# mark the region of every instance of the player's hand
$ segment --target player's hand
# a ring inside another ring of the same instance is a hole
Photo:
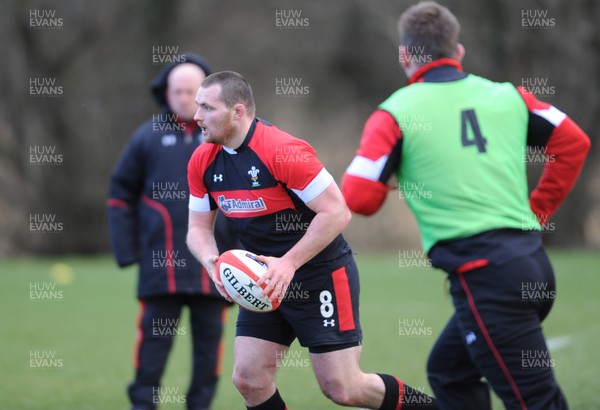
[[[288,287],[295,274],[295,267],[290,262],[283,258],[269,257],[261,255],[257,255],[256,259],[266,264],[268,268],[267,272],[256,282],[260,286],[268,281],[267,285],[263,291],[262,296],[269,295],[269,301],[271,302],[276,299],[281,303],[285,296]]]
[[[203,258],[201,262],[203,266],[207,271],[211,279],[215,284],[217,290],[227,301],[232,302],[233,301],[226,292],[222,283],[220,279],[216,265],[218,259],[218,255],[210,255]]]

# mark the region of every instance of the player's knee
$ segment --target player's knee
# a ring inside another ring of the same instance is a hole
[[[265,378],[247,368],[235,366],[232,379],[233,383],[239,392],[245,397],[251,396],[261,391],[267,387],[267,383],[265,383]]]
[[[355,388],[348,383],[344,382],[340,379],[329,379],[320,383],[321,390],[326,397],[335,403],[342,406],[356,406],[357,400],[358,386]]]
[[[258,387],[253,379],[243,372],[235,369],[232,379],[233,383],[239,392],[244,396],[251,394],[252,391],[257,389]]]

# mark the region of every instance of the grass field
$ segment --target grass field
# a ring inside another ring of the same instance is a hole
[[[0,361],[0,408],[8,410],[40,409],[128,409],[125,387],[132,377],[132,355],[135,337],[135,320],[138,309],[134,295],[136,268],[118,270],[110,258],[73,258],[59,259],[10,260],[0,262],[0,322],[2,326]],[[393,373],[415,387],[430,391],[424,369],[428,352],[452,311],[451,302],[444,289],[444,275],[425,266],[400,269],[398,254],[361,254],[357,258],[361,272],[361,320],[364,332],[362,367],[367,371]],[[600,335],[600,256],[597,252],[550,252],[557,276],[558,296],[553,311],[544,324],[546,337],[558,343],[553,355],[557,377],[573,409],[600,409],[600,354],[596,348]],[[279,375],[278,385],[290,409],[328,409],[336,408],[321,395],[309,365],[307,352],[295,345]],[[177,337],[163,382],[166,401],[177,402],[186,391],[190,370],[190,339],[183,335]],[[243,409],[243,402],[230,381],[235,319],[238,311],[231,309],[226,332],[226,354],[223,366],[223,374],[213,409]],[[185,408],[181,403],[168,403],[161,408]],[[416,332],[406,331],[406,325],[416,328]],[[185,315],[180,326],[188,326]],[[496,399],[494,409],[502,406]]]

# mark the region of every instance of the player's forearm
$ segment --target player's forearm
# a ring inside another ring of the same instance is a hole
[[[212,229],[197,227],[190,227],[187,236],[187,245],[194,257],[205,267],[208,266],[207,259],[219,254]]]
[[[351,219],[350,211],[345,207],[341,207],[330,212],[318,212],[309,225],[306,232],[300,241],[285,254],[282,258],[288,260],[292,263],[296,270],[313,258],[335,239],[345,228]]]
[[[370,116],[365,125],[362,136],[360,146],[355,157],[346,170],[342,182],[342,191],[346,202],[351,211],[364,215],[372,215],[380,209],[388,195],[389,187],[386,183],[398,167],[402,148],[402,133],[395,119],[389,112],[378,109]]]
[[[383,205],[389,191],[389,186],[378,181],[373,181],[347,173],[343,177],[341,187],[342,192],[347,205],[352,212],[367,216],[371,215],[378,211]]]

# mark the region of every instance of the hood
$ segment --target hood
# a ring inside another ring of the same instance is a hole
[[[169,74],[173,68],[180,64],[187,63],[195,64],[201,68],[208,77],[213,72],[203,58],[191,53],[184,53],[179,60],[168,65],[156,76],[152,83],[151,90],[154,97],[160,107],[164,110],[168,111],[169,109],[165,96],[165,92],[167,87],[167,79]]]

